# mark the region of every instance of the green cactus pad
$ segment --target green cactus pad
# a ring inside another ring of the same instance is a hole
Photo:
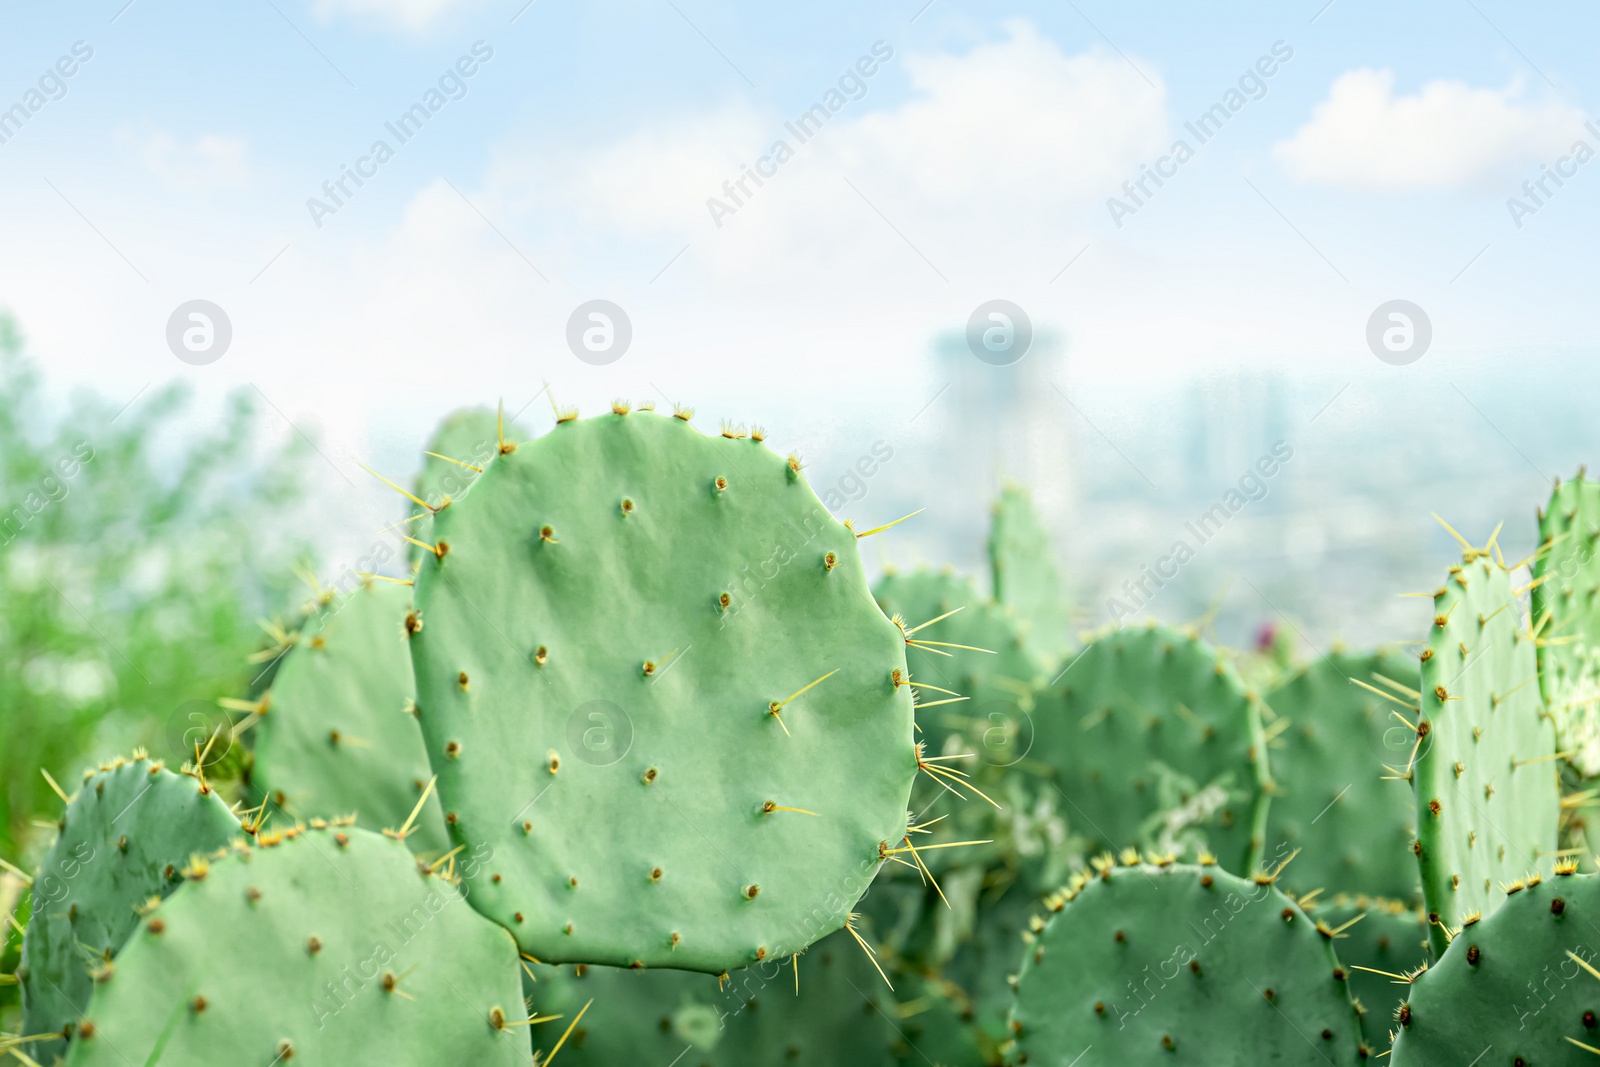
[[[1421,884],[1436,952],[1444,951],[1447,927],[1457,927],[1472,913],[1488,913],[1505,898],[1496,887],[1548,867],[1558,847],[1560,792],[1554,733],[1537,688],[1534,640],[1527,630],[1506,570],[1479,552],[1470,551],[1435,596],[1421,670],[1420,738],[1410,770],[1416,803]]]
[[[34,880],[32,917],[24,941],[18,976],[22,992],[25,1034],[70,1033],[89,1007],[93,973],[117,957],[139,920],[135,909],[178,888],[191,857],[219,849],[241,835],[240,824],[223,801],[195,778],[177,775],[139,754],[132,762],[117,758],[88,776],[67,807],[58,836]],[[33,1044],[25,1051],[46,1066],[68,1051],[66,1039]]]
[[[421,798],[431,774],[422,736],[412,711],[414,690],[405,620],[411,608],[410,587],[371,580],[342,599],[327,604],[307,619],[265,698],[265,711],[255,729],[255,759],[251,780],[260,797],[271,799],[270,813],[290,820],[356,814],[358,825],[374,830],[400,828]],[[449,848],[438,800],[430,795],[407,841],[421,854],[440,854]]]
[[[1269,727],[1269,754],[1277,788],[1271,803],[1267,852],[1301,851],[1284,873],[1284,882],[1297,888],[1369,894],[1420,902],[1416,860],[1411,849],[1416,834],[1410,785],[1385,767],[1406,765],[1415,739],[1412,728],[1419,666],[1415,657],[1393,652],[1362,655],[1334,652],[1292,675],[1263,699],[1276,717]],[[1391,709],[1408,717],[1397,719]]]
[[[1555,725],[1559,745],[1570,763],[1588,778],[1600,775],[1600,551],[1600,483],[1583,479],[1581,470],[1577,480],[1557,484],[1547,508],[1539,514],[1541,550],[1532,563],[1536,584],[1531,593],[1532,614],[1540,636],[1551,639],[1538,648],[1540,688]]]
[[[1253,867],[1263,846],[1269,778],[1259,703],[1221,652],[1191,634],[1155,625],[1107,631],[1087,644],[1038,703],[1030,759],[1049,766],[1065,802],[1061,812],[1074,829],[1106,847],[1139,840],[1161,851],[1210,850],[1232,871]]]
[[[413,486],[413,493],[433,507],[439,507],[446,497],[454,499],[462,496],[478,474],[469,467],[486,467],[499,450],[503,433],[505,441],[517,441],[526,434],[511,418],[505,418],[502,431],[500,412],[486,408],[469,408],[453,412],[442,421],[429,441],[421,467]]]
[[[219,854],[189,874],[189,882],[146,916],[110,972],[98,983],[68,1060],[70,1067],[125,1067],[129,1063],[178,1067],[295,1062],[314,1064],[527,1064],[529,1056],[523,1013],[517,951],[508,933],[474,913],[451,883],[426,873],[402,843],[356,828],[313,824],[312,830],[260,834],[260,845]]]
[[[1462,929],[1437,961],[1407,988],[1406,1004],[1390,1027],[1397,1033],[1390,1062],[1396,1067],[1431,1067],[1442,1064],[1588,1065],[1600,1054],[1600,985],[1600,875],[1565,875],[1520,886],[1485,918]]]
[[[909,573],[890,571],[880,578],[873,595],[884,612],[901,621],[916,643],[906,653],[918,705],[919,738],[931,754],[945,753],[952,746],[997,769],[1017,764],[1031,739],[1033,694],[1050,680],[1043,658],[1034,652],[1011,610],[980,596],[969,580],[950,570],[918,569]],[[967,699],[953,704],[951,692]],[[922,626],[951,612],[948,618]]]
[[[1407,985],[1393,976],[1405,977],[1430,960],[1426,919],[1422,913],[1395,901],[1341,895],[1325,904],[1307,905],[1307,910],[1327,927],[1340,931],[1334,943],[1339,959],[1349,970],[1350,991],[1361,1011],[1362,1031],[1367,1045],[1374,1049],[1387,1048],[1395,1010],[1404,998]]]
[[[527,435],[513,420],[487,408],[469,408],[453,412],[440,423],[426,447],[421,468],[413,484],[412,495],[434,508],[465,493],[480,472],[499,451],[502,441],[511,442],[521,440]],[[431,542],[431,513],[413,506],[410,534],[416,541]],[[426,550],[417,544],[409,544],[408,556],[413,566]]]
[[[457,843],[493,848],[491,867],[472,882],[472,904],[511,930],[525,951],[541,960],[722,971],[795,953],[840,925],[906,827],[908,794],[918,769],[902,633],[871,601],[852,530],[830,518],[797,469],[754,439],[699,434],[685,419],[638,412],[560,423],[547,435],[494,459],[469,492],[434,518],[438,549],[418,573],[412,644],[421,720],[446,817]]]
[[[995,505],[988,550],[995,600],[1011,609],[1025,624],[1030,643],[1053,661],[1065,653],[1071,645],[1070,614],[1049,534],[1036,511],[1030,493],[1019,485],[1005,485]]]
[[[798,987],[790,961],[773,960],[733,973],[723,982],[708,975],[666,970],[636,970],[601,967],[533,967],[537,980],[524,986],[537,1016],[560,1015],[562,1019],[536,1027],[534,1049],[549,1051],[586,1003],[593,1002],[555,1058],[566,1067],[614,1067],[621,1064],[709,1067],[893,1067],[900,1036],[895,997],[847,931],[837,931],[800,956]]]
[[[1033,1067],[1067,1067],[1093,1048],[1093,1062],[1110,1064],[1303,1065],[1309,1064],[1354,1065],[1364,1059],[1359,1021],[1347,987],[1347,972],[1336,957],[1330,939],[1294,902],[1272,887],[1229,875],[1219,867],[1101,864],[1103,873],[1060,897],[1061,907],[1024,955],[1013,1016],[1019,1060]]]

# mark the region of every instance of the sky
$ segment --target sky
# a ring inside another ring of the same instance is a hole
[[[151,384],[181,378],[206,398],[248,387],[318,440],[340,479],[364,463],[412,456],[428,425],[453,405],[497,400],[549,422],[543,388],[591,413],[615,397],[692,404],[715,416],[768,424],[776,440],[815,445],[840,425],[909,423],[947,386],[929,352],[989,301],[1007,300],[1064,347],[1061,419],[1137,458],[1139,443],[1103,434],[1203,374],[1249,367],[1309,384],[1303,420],[1327,397],[1405,397],[1415,415],[1500,445],[1538,415],[1496,378],[1527,373],[1556,387],[1593,349],[1589,240],[1600,218],[1600,125],[1587,127],[1600,86],[1591,55],[1600,9],[1562,2],[1533,8],[1500,0],[1180,4],[908,2],[777,7],[703,0],[249,0],[223,5],[173,0],[0,5],[1,309],[14,315],[52,382],[136,400]],[[199,366],[176,356],[169,323],[195,299],[222,309],[232,338],[220,356]],[[630,341],[610,363],[578,356],[568,339],[575,311],[598,299],[623,309]],[[1368,338],[1374,314],[1397,299],[1421,310],[1431,340],[1408,360],[1383,361]]]

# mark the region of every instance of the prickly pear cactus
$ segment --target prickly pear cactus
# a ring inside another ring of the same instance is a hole
[[[87,776],[63,815],[60,832],[33,882],[33,913],[25,936],[18,978],[22,990],[25,1034],[61,1033],[70,1037],[89,1004],[94,973],[105,973],[139,920],[134,908],[176,890],[193,855],[219,849],[241,835],[240,824],[223,801],[195,778],[174,774],[141,754],[131,761],[118,758]],[[67,1053],[67,1038],[31,1044],[25,1051],[46,1066]]]
[[[1538,649],[1540,689],[1555,725],[1559,747],[1570,754],[1566,758],[1584,777],[1600,776],[1600,551],[1600,483],[1585,480],[1581,469],[1577,480],[1557,484],[1548,505],[1539,515],[1541,549],[1531,564],[1537,583],[1531,593],[1532,614],[1538,634],[1548,639]]]
[[[1221,653],[1192,634],[1154,625],[1108,631],[1088,643],[1039,702],[1029,760],[1047,765],[1063,798],[1066,821],[1103,847],[1139,839],[1163,851],[1208,849],[1232,870],[1247,870],[1256,863],[1264,843],[1269,774],[1259,703]]]
[[[1434,598],[1427,640],[1422,653],[1421,706],[1415,757],[1409,768],[1416,802],[1421,883],[1436,951],[1444,951],[1448,927],[1457,927],[1475,913],[1487,914],[1505,898],[1496,887],[1549,867],[1556,850],[1561,799],[1554,733],[1537,690],[1534,643],[1505,569],[1479,551],[1469,551]]]
[[[1416,832],[1410,785],[1385,767],[1405,767],[1415,740],[1414,728],[1418,670],[1416,658],[1398,652],[1357,654],[1336,651],[1295,673],[1263,698],[1275,718],[1268,727],[1270,760],[1277,787],[1270,806],[1269,852],[1279,845],[1301,851],[1284,873],[1284,883],[1298,888],[1365,893],[1416,902],[1420,899],[1416,860],[1411,848]]]
[[[730,974],[726,979],[680,971],[579,966],[530,968],[537,981],[524,984],[537,1017],[562,1016],[535,1029],[534,1048],[549,1053],[581,1009],[590,1004],[555,1058],[568,1067],[612,1067],[619,1064],[673,1064],[691,1067],[893,1067],[902,1039],[895,995],[847,931],[837,931],[799,957],[798,992],[792,962],[774,959]]]
[[[1358,1019],[1348,991],[1348,972],[1335,955],[1328,928],[1320,928],[1300,907],[1269,884],[1238,878],[1214,866],[1155,865],[1141,862],[1121,867],[1102,859],[1099,876],[1086,878],[1056,901],[1061,907],[1024,955],[1013,1016],[1018,1060],[1034,1067],[1068,1067],[1092,1047],[1095,1062],[1124,1064],[1201,1063],[1208,1065],[1328,1064],[1353,1066],[1366,1058]]]
[[[401,843],[356,827],[325,826],[260,834],[259,845],[216,855],[190,867],[187,884],[144,917],[115,965],[100,976],[68,1061],[70,1067],[145,1063],[173,1067],[277,1063],[427,1065],[443,1063],[527,1064],[529,1056],[523,1009],[516,947],[506,932],[473,912],[452,884],[426,873]]]
[[[1397,1014],[1391,1062],[1397,1067],[1432,1067],[1437,1064],[1589,1064],[1600,1054],[1600,935],[1600,875],[1559,874],[1555,877],[1514,884],[1510,895],[1490,915],[1463,928],[1436,962],[1409,986],[1404,1007]],[[1557,872],[1573,869],[1566,863]]]
[[[425,450],[422,466],[413,485],[412,495],[424,501],[429,509],[441,507],[445,500],[462,496],[482,470],[499,451],[502,443],[522,440],[527,434],[513,420],[499,411],[486,408],[467,408],[450,413],[437,427]],[[431,537],[431,512],[414,506],[411,510],[410,536],[415,540],[427,542]],[[415,564],[424,550],[416,543],[408,546],[409,559]]]
[[[888,571],[872,591],[880,607],[907,630],[911,643],[906,654],[917,705],[918,737],[931,754],[945,753],[948,739],[956,737],[955,747],[990,767],[1005,768],[1021,761],[1031,740],[1033,695],[1050,680],[1044,659],[1036,653],[1010,610],[979,595],[969,580],[948,570],[921,568],[911,572]]]
[[[283,820],[356,814],[358,825],[375,830],[400,828],[422,796],[432,773],[414,713],[414,692],[406,620],[411,608],[410,587],[372,580],[343,598],[323,606],[306,621],[261,705],[265,709],[255,729],[255,760],[251,780],[259,798],[270,799],[269,814]],[[449,848],[438,801],[430,795],[408,840],[420,854],[440,854]]]
[[[525,951],[543,961],[677,967],[714,973],[791,955],[839,926],[906,829],[908,795],[918,767],[902,632],[871,601],[852,530],[830,518],[798,468],[738,431],[706,437],[686,422],[619,404],[610,416],[559,423],[548,435],[496,457],[467,493],[435,516],[436,547],[419,572],[411,639],[422,725],[448,823],[458,843],[493,849],[493,859],[471,884],[473,905],[512,931]]]
[[[1329,928],[1339,931],[1333,944],[1341,962],[1348,968],[1350,990],[1361,1013],[1362,1032],[1368,1047],[1375,1049],[1387,1048],[1396,1010],[1404,998],[1407,987],[1403,980],[1431,959],[1426,921],[1422,913],[1395,901],[1363,897],[1340,896],[1322,905],[1306,905],[1309,913]]]
[[[995,505],[988,549],[995,600],[1011,609],[1025,623],[1030,643],[1053,662],[1071,646],[1070,614],[1050,537],[1034,506],[1030,492],[1018,485],[1004,486]]]

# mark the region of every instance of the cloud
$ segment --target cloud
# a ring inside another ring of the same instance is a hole
[[[884,263],[902,261],[909,241],[931,258],[967,256],[974,267],[999,249],[1046,243],[1053,263],[1061,236],[1139,164],[1167,145],[1166,99],[1121,58],[1097,50],[1069,56],[1024,21],[1007,22],[1007,39],[976,46],[965,54],[903,53],[872,57],[873,42],[860,41],[859,54],[877,60],[874,75],[856,78],[852,58],[820,77],[809,97],[829,114],[806,138],[796,134],[809,102],[778,112],[742,105],[647,125],[603,148],[585,151],[548,146],[509,146],[485,180],[490,195],[543,212],[551,201],[565,203],[585,225],[628,239],[667,237],[686,243],[704,268],[729,278],[748,278],[750,271],[815,277],[817,270],[876,278]],[[881,98],[902,91],[909,80],[910,97],[890,105]],[[780,143],[793,155],[780,165],[772,162]],[[775,170],[759,183],[748,173]]]
[[[1334,81],[1327,99],[1315,108],[1312,119],[1290,138],[1274,146],[1274,154],[1295,179],[1364,189],[1403,190],[1479,186],[1503,180],[1529,161],[1561,154],[1580,133],[1586,115],[1579,109],[1551,101],[1527,101],[1518,82],[1499,90],[1473,88],[1460,81],[1434,80],[1412,96],[1395,96],[1393,71],[1364,69],[1347,72]]]
[[[242,139],[213,135],[202,135],[189,142],[182,142],[168,132],[140,133],[125,129],[118,133],[119,142],[132,151],[146,170],[170,186],[188,190],[240,189],[248,186],[250,177],[246,142]]]
[[[344,15],[371,21],[384,22],[407,32],[414,33],[427,29],[440,16],[450,10],[468,6],[474,0],[316,0],[313,11],[316,18],[323,21]]]

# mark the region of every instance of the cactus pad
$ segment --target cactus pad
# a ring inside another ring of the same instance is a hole
[[[1506,570],[1480,552],[1470,550],[1435,596],[1421,670],[1421,710],[1415,759],[1409,767],[1416,801],[1421,882],[1436,951],[1444,951],[1447,927],[1459,926],[1472,913],[1488,913],[1505,898],[1497,887],[1548,866],[1557,849],[1560,797],[1554,733],[1537,691],[1534,640],[1526,627]]]
[[[1342,963],[1348,968],[1350,989],[1361,1012],[1362,1031],[1367,1045],[1374,1049],[1388,1048],[1395,1012],[1405,995],[1406,984],[1397,980],[1422,967],[1430,958],[1426,920],[1422,913],[1395,901],[1341,895],[1324,905],[1319,903],[1311,914],[1329,928],[1341,930],[1333,945]]]
[[[421,734],[412,711],[414,687],[405,623],[411,606],[410,587],[371,581],[313,613],[302,627],[295,647],[285,656],[264,703],[265,711],[255,729],[254,787],[272,803],[271,813],[295,819],[356,814],[358,825],[375,830],[401,827],[422,795],[431,774]],[[437,799],[430,796],[408,840],[419,853],[441,853],[449,848]]]
[[[594,1001],[556,1058],[568,1067],[613,1067],[620,1064],[676,1064],[680,1067],[892,1067],[899,1038],[895,997],[847,931],[837,931],[800,956],[798,992],[791,963],[774,959],[731,974],[723,983],[707,975],[681,972],[590,967],[533,968],[538,980],[525,986],[539,1016],[558,1014],[563,1019],[536,1028],[534,1047],[548,1050],[581,1008]],[[927,1055],[938,1063],[933,1047]]]
[[[1327,935],[1295,903],[1269,885],[1238,878],[1214,866],[1136,864],[1122,867],[1100,860],[1101,875],[1082,879],[1054,903],[1061,905],[1023,957],[1013,1017],[1019,1059],[1034,1067],[1068,1067],[1092,1047],[1094,1062],[1124,1064],[1201,1063],[1212,1066],[1322,1063],[1353,1066],[1366,1057],[1346,976]]]
[[[1364,893],[1415,902],[1419,899],[1416,859],[1410,850],[1416,834],[1411,789],[1385,766],[1405,766],[1415,739],[1409,706],[1417,701],[1417,658],[1396,653],[1362,655],[1334,652],[1292,675],[1263,699],[1277,719],[1271,724],[1270,758],[1277,789],[1271,802],[1267,851],[1301,849],[1301,853],[1285,871],[1284,882],[1299,888]],[[1410,717],[1397,719],[1391,709]]]
[[[799,472],[800,464],[731,429],[721,437],[703,435],[683,420],[618,406],[611,416],[559,423],[549,434],[496,457],[466,495],[435,515],[436,549],[418,573],[412,643],[422,725],[448,824],[459,843],[493,848],[493,860],[471,883],[473,905],[512,931],[525,952],[547,962],[658,966],[717,972],[792,954],[841,925],[891,847],[905,835],[909,792],[918,767],[902,633],[871,601],[852,529],[831,519]]]
[[[91,975],[117,957],[139,920],[134,909],[177,888],[191,856],[220,849],[241,834],[240,824],[223,801],[196,779],[171,773],[142,755],[131,761],[116,759],[88,776],[66,810],[59,834],[33,883],[34,903],[18,973],[23,996],[25,1034],[70,1033],[88,1007],[93,986]],[[40,1042],[27,1051],[44,1065],[67,1053],[67,1040]]]
[[[1071,644],[1070,616],[1050,537],[1026,488],[1009,484],[1003,488],[995,506],[988,548],[995,600],[1011,609],[1025,624],[1030,643],[1053,661],[1065,653]]]
[[[260,846],[222,853],[191,869],[188,883],[145,916],[111,971],[101,976],[67,1063],[72,1067],[158,1062],[164,1067],[278,1063],[298,1057],[311,1064],[380,1063],[398,1066],[448,1063],[527,1064],[528,1033],[512,1024],[524,1019],[516,948],[508,934],[467,907],[455,886],[420,869],[405,845],[355,827],[324,827],[259,835]]]
[[[1541,581],[1531,591],[1532,613],[1539,635],[1552,639],[1538,647],[1540,688],[1556,728],[1559,748],[1572,754],[1566,758],[1586,777],[1600,776],[1600,551],[1600,483],[1583,479],[1581,472],[1578,480],[1557,484],[1547,508],[1539,516],[1542,550],[1533,561],[1533,576]]]
[[[1263,844],[1269,776],[1258,700],[1247,691],[1236,670],[1216,649],[1191,634],[1159,626],[1110,630],[1087,644],[1040,701],[1030,759],[1048,765],[1066,802],[1061,811],[1073,828],[1108,848],[1125,841],[1143,841],[1167,852],[1190,846],[1211,851],[1231,870],[1245,870],[1255,863]]]
[[[1390,1061],[1397,1067],[1432,1067],[1437,1064],[1593,1064],[1600,1053],[1600,935],[1600,875],[1562,875],[1515,885],[1515,891],[1486,918],[1462,928],[1438,960],[1409,986],[1406,1004],[1391,1027],[1398,1033]]]
[[[1025,756],[1032,737],[1033,694],[1049,681],[1044,660],[1034,652],[1011,611],[979,595],[969,580],[952,572],[922,568],[909,573],[889,572],[880,579],[873,592],[880,607],[914,633],[906,654],[918,705],[919,738],[931,753],[944,752],[948,738],[959,737],[955,745],[993,767],[1012,766]],[[952,692],[968,699],[952,703]],[[952,612],[947,618],[922,626]]]

